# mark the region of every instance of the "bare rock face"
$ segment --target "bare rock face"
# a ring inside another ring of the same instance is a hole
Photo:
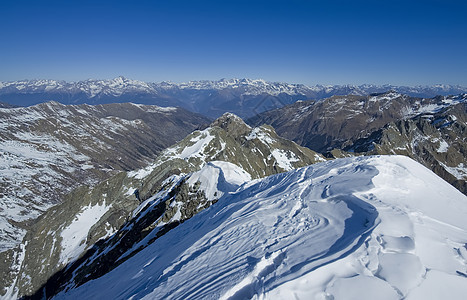
[[[251,128],[235,115],[227,113],[203,130],[195,131],[178,143],[165,150],[148,166],[140,170],[120,173],[92,187],[82,187],[69,194],[64,202],[48,210],[28,233],[23,242],[25,246],[13,289],[21,296],[46,294],[50,296],[60,290],[80,284],[103,275],[181,223],[215,203],[222,193],[234,191],[240,183],[226,181],[226,177],[255,179],[325,160],[322,155],[279,137],[270,126]]]

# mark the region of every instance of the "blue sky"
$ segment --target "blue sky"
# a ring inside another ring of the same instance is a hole
[[[92,78],[113,78],[120,75],[134,79],[157,82],[167,80],[178,82],[203,79],[238,78],[262,78],[266,80],[309,84],[361,84],[365,83],[407,85],[432,84],[456,84],[467,86],[467,1],[378,1],[299,1],[295,0],[279,1],[137,1],[25,1],[18,0],[0,2],[0,81],[38,78],[74,81]]]

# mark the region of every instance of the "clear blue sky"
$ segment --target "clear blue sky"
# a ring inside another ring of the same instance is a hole
[[[0,2],[0,81],[41,78],[73,81],[91,78],[105,79],[122,75],[129,78],[156,82],[166,80],[178,82],[201,79],[240,78],[262,78],[267,80],[309,84],[361,84],[366,83],[408,85],[444,83],[467,86],[467,1],[401,1],[397,0],[349,1],[273,1],[176,1],[64,1],[28,1],[17,0]]]

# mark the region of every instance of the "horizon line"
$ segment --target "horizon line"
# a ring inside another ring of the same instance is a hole
[[[302,83],[282,81],[278,81],[266,80],[262,78],[249,78],[245,77],[241,78],[237,77],[228,78],[224,77],[216,80],[210,79],[200,79],[185,81],[174,81],[170,80],[156,81],[148,81],[131,78],[121,75],[111,78],[90,78],[78,80],[50,79],[40,78],[0,81],[2,83],[11,83],[25,81],[50,81],[63,82],[71,84],[89,81],[112,81],[120,78],[143,83],[159,84],[166,83],[179,85],[200,82],[217,82],[238,80],[240,81],[245,80],[256,81],[260,81],[271,84],[281,84],[302,85],[308,87],[313,87],[320,86],[324,87],[331,86],[340,86],[345,87],[349,86],[354,87],[369,86],[386,87],[384,86],[401,87],[430,87],[445,86],[467,88],[467,85],[453,84],[446,83],[424,84],[413,85],[384,83],[386,84],[365,83],[357,84],[330,84],[318,83],[311,85]]]

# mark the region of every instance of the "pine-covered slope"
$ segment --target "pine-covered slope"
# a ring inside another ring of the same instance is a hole
[[[117,299],[414,299],[439,299],[446,297],[462,300],[467,292],[467,218],[467,198],[426,168],[404,156],[380,156],[338,159],[245,183],[231,193],[226,193],[212,206],[151,243],[145,244],[145,248],[102,277],[59,293],[54,299],[108,298]],[[235,177],[225,176],[225,182],[242,182]]]
[[[155,162],[143,169],[117,175],[91,188],[83,187],[69,194],[63,203],[52,208],[41,217],[25,238],[23,252],[16,261],[16,284],[9,283],[9,294],[27,295],[35,292],[46,282],[46,294],[52,294],[66,286],[79,285],[106,273],[164,234],[214,203],[225,194],[234,190],[245,181],[290,170],[324,160],[323,156],[278,136],[270,126],[251,128],[238,117],[232,114],[225,114],[203,130],[194,132],[178,143],[162,152]]]

